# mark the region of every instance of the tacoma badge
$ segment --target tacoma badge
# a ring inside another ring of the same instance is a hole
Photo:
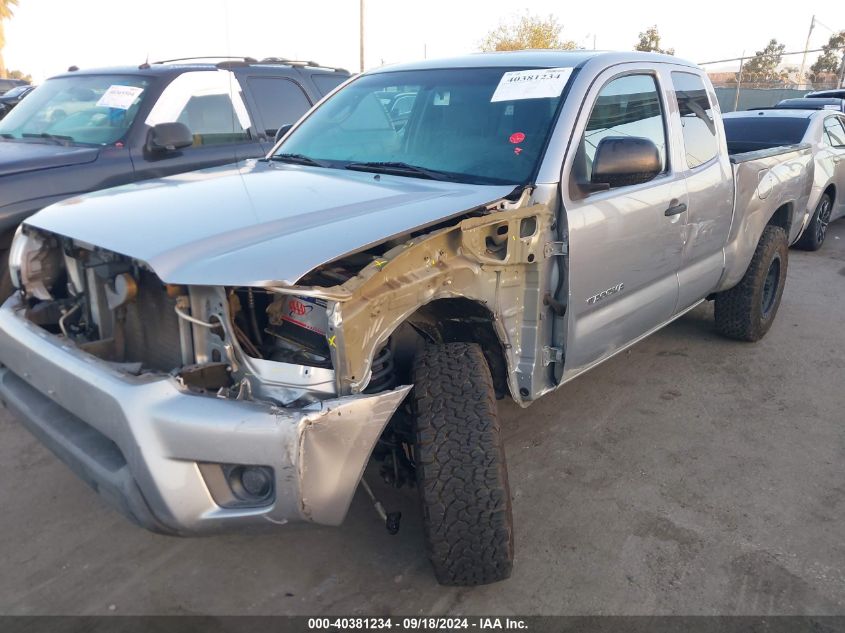
[[[591,297],[586,300],[587,304],[591,305],[597,303],[597,302],[617,293],[624,289],[624,283],[620,283]]]

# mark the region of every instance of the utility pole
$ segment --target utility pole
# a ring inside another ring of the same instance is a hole
[[[845,51],[843,51],[843,58],[841,63],[841,67],[839,77],[839,88],[845,87]]]
[[[741,85],[742,83],[743,68],[744,66],[745,52],[743,49],[742,57],[740,61],[740,67],[737,80],[737,86],[735,96],[733,111],[737,111]]]
[[[806,65],[807,53],[809,48],[810,40],[815,24],[815,17],[813,14],[811,21],[810,27],[808,33],[799,73],[799,85],[804,82],[804,73]]]
[[[365,0],[359,0],[359,13],[360,11],[359,20],[359,37],[360,39],[359,44],[360,72],[364,72],[365,57],[364,54],[364,30]]]

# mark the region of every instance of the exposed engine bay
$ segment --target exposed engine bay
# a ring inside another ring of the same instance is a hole
[[[422,343],[467,340],[483,343],[499,394],[509,393],[519,402],[529,394],[549,389],[547,364],[538,356],[535,344],[522,345],[525,335],[533,339],[549,300],[538,288],[557,285],[535,273],[546,256],[543,245],[553,220],[547,205],[530,205],[528,190],[515,199],[498,201],[448,221],[392,239],[319,266],[299,279],[295,287],[256,287],[189,286],[163,282],[145,262],[26,225],[13,244],[11,274],[23,291],[29,320],[74,342],[79,348],[134,376],[170,374],[190,391],[225,398],[253,400],[276,406],[298,406],[341,395],[379,392],[410,381],[409,360]],[[513,372],[520,364],[528,370]]]
[[[65,337],[79,347],[124,373],[137,376],[169,374],[192,392],[220,397],[263,401],[275,406],[301,405],[338,395],[330,348],[328,317],[329,301],[325,298],[284,294],[265,288],[190,287],[162,282],[142,261],[29,228],[26,237],[17,242],[21,264],[13,273],[20,278],[28,308],[26,318],[52,333]],[[345,282],[378,257],[379,253],[361,252],[320,268],[307,276],[308,284],[338,285]],[[374,357],[367,393],[377,393],[394,387],[397,382],[391,342],[387,341]]]
[[[82,350],[96,356],[119,371],[136,377],[170,375],[192,393],[222,398],[259,401],[275,407],[302,406],[337,396],[329,332],[328,299],[281,293],[265,288],[190,287],[164,283],[141,261],[31,229],[25,240],[20,269],[13,271],[24,289],[28,319],[51,333],[65,337]],[[398,409],[373,449],[372,457],[381,463],[382,478],[397,487],[414,481],[413,434],[409,409]],[[366,393],[379,393],[396,388],[400,374],[408,378],[410,361],[420,337],[412,329],[402,328],[383,344],[373,358]],[[358,253],[309,274],[308,283],[334,285],[346,282],[379,256],[372,253]],[[398,517],[391,514],[391,519],[398,530]]]

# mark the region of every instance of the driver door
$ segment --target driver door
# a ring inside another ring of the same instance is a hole
[[[579,119],[565,164],[562,191],[569,232],[569,326],[567,335],[565,380],[571,378],[672,319],[679,293],[678,272],[681,265],[687,196],[683,172],[675,169],[668,137],[666,92],[658,69],[645,67],[620,73],[618,67],[602,75],[590,89]],[[599,142],[606,137],[635,137],[649,140],[658,148],[663,172],[647,182],[592,191],[584,185],[590,182],[592,163]]]

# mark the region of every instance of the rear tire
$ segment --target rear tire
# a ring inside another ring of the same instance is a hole
[[[745,275],[735,287],[717,294],[715,300],[715,316],[716,328],[722,335],[733,339],[754,342],[762,338],[772,325],[780,304],[785,282],[788,264],[788,239],[785,231],[780,227],[770,225],[765,228]]]
[[[480,346],[471,342],[428,346],[415,357],[413,371],[416,443],[414,447],[418,488],[421,502],[427,553],[439,584],[469,586],[487,584],[508,578],[512,571],[514,551],[512,511],[504,451],[498,421],[494,387],[490,371]]]
[[[815,251],[820,249],[825,239],[828,225],[829,224],[832,211],[832,199],[828,194],[824,194],[821,198],[808,225],[805,229],[801,237],[795,245],[799,249],[810,251]]]

